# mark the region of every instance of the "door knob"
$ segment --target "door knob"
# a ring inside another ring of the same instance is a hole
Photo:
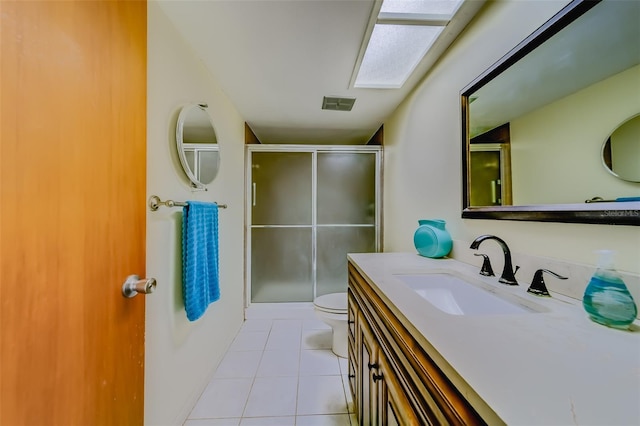
[[[138,275],[131,275],[127,277],[127,278],[122,287],[122,293],[124,297],[131,298],[135,296],[139,293],[146,294],[152,293],[155,289],[156,285],[156,280],[153,278],[144,279],[140,279]]]

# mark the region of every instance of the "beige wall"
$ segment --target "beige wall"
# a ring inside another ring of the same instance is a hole
[[[243,320],[243,240],[244,122],[229,100],[177,32],[156,3],[151,0],[148,4],[148,143],[147,156],[148,172],[147,195],[157,195],[163,199],[213,201],[228,204],[228,209],[220,210],[219,225],[221,299],[211,304],[202,318],[192,323],[187,320],[182,302],[179,250],[180,208],[162,208],[147,215],[147,275],[157,278],[157,291],[147,297],[146,325],[145,423],[149,425],[181,425],[206,385]],[[220,145],[221,165],[219,175],[206,192],[192,192],[180,168],[175,151],[175,126],[179,106],[193,102],[206,102],[214,123]]]
[[[413,234],[420,218],[444,218],[455,241],[454,249],[460,252],[469,250],[467,244],[477,236],[486,233],[498,235],[507,241],[515,253],[547,257],[594,265],[596,260],[593,251],[600,248],[610,248],[618,251],[617,264],[619,269],[640,273],[640,231],[639,227],[461,219],[461,158],[460,91],[475,78],[564,6],[566,1],[502,1],[488,3],[476,18],[425,78],[415,91],[404,101],[385,125],[384,226],[385,251],[414,251]]]
[[[601,153],[603,143],[619,125],[640,111],[640,97],[638,91],[629,88],[640,88],[640,64],[537,110],[513,120],[510,125],[511,135],[511,146],[513,197],[514,204],[580,203],[595,196],[611,199],[619,197],[640,195],[640,184],[617,179],[602,166]]]

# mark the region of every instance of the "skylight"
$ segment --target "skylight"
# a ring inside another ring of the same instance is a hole
[[[442,32],[464,0],[383,0],[376,3],[374,24],[369,26],[362,48],[355,70],[356,77],[352,87],[359,88],[401,88]]]
[[[461,0],[384,0],[380,12],[383,13],[397,13],[420,14],[428,14],[447,15],[451,18],[462,2]]]

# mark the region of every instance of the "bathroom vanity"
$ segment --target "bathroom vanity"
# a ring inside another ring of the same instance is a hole
[[[452,259],[429,259],[410,253],[349,254],[349,380],[355,406],[361,424],[492,424],[640,424],[640,328],[637,320],[630,331],[611,329],[591,322],[577,300],[554,294],[552,298],[539,298],[526,292],[527,285],[507,286],[498,283],[496,277],[478,276],[478,268]]]

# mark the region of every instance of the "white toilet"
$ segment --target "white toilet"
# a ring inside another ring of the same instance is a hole
[[[341,293],[333,293],[320,296],[314,300],[314,306],[315,312],[318,318],[327,324],[332,328],[332,351],[338,356],[346,359],[348,355],[347,346],[348,348],[347,331],[348,327],[347,292]]]

